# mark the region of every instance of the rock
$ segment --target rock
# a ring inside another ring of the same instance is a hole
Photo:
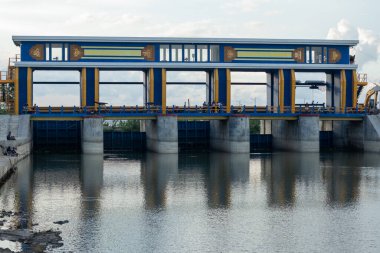
[[[52,222],[55,224],[62,225],[70,222],[67,220],[62,220],[64,221],[60,221]]]
[[[4,249],[0,248],[0,253],[14,253],[16,252],[12,251],[9,249],[8,248]]]
[[[31,231],[30,231],[26,229],[21,229],[17,230],[0,230],[0,238],[1,240],[18,241],[27,239],[32,235]]]

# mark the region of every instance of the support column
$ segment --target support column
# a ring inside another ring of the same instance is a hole
[[[87,77],[86,72],[86,68],[82,68],[81,75],[81,107],[85,107],[86,105],[86,83]]]
[[[380,115],[369,115],[365,117],[364,124],[364,151],[369,152],[375,152],[380,153]]]
[[[157,153],[178,153],[178,127],[177,116],[157,116],[157,120],[146,120],[146,127],[147,149]]]
[[[15,83],[15,102],[14,100],[15,106],[15,115],[22,114],[23,110],[23,108],[28,102],[28,68],[24,67],[18,67],[20,68],[16,68],[15,73],[16,78]]]
[[[85,118],[83,119],[82,128],[82,153],[85,154],[103,154],[103,118]]]
[[[32,68],[29,67],[27,70],[27,104],[28,106],[32,106],[33,104],[33,72]]]
[[[305,152],[319,152],[319,116],[300,116],[298,120],[294,121],[290,121],[280,120],[272,121],[272,131],[273,145],[274,149],[290,151]]]
[[[337,71],[333,71],[335,72],[328,73],[326,77],[327,83],[326,96],[326,106],[329,107],[334,107],[336,112],[341,112],[342,104],[342,93],[341,94],[342,86],[342,73]]]
[[[239,116],[231,116],[226,120],[210,120],[210,142],[211,148],[218,151],[234,153],[250,153],[250,142],[249,121],[249,117]]]
[[[364,132],[363,127],[363,121],[332,121],[333,137],[333,142],[334,148],[341,150],[363,150],[363,136]]]

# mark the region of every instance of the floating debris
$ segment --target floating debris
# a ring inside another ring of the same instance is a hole
[[[55,224],[62,225],[70,222],[67,220],[62,220],[64,221],[60,221],[52,222]]]

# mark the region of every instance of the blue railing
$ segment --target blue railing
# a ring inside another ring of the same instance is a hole
[[[368,114],[375,114],[379,113],[378,109],[358,107],[345,107],[344,109],[332,107],[328,107],[323,104],[312,104],[310,105],[297,105],[296,107],[292,108],[288,106],[284,107],[274,106],[231,106],[228,111],[226,106],[195,106],[191,107],[187,106],[174,106],[166,107],[165,113],[160,106],[153,105],[141,106],[111,106],[103,106],[105,105],[79,107],[75,106],[71,107],[51,107],[53,106],[43,107],[36,106],[30,107],[24,107],[23,114],[31,114],[35,116],[92,116],[126,116],[124,117],[133,116],[154,116],[164,114],[170,115],[197,116],[226,116],[240,114],[252,116],[295,116],[307,114],[312,114],[348,117],[349,116],[362,116]]]

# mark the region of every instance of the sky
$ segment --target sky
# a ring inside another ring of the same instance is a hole
[[[79,0],[0,0],[0,70],[6,70],[8,58],[18,52],[11,39],[11,35],[66,35],[97,36],[163,36],[249,38],[336,39],[359,39],[360,43],[355,50],[356,57],[360,72],[367,73],[370,82],[380,82],[380,31],[378,17],[380,2],[375,0],[354,1],[350,0],[320,0],[316,1],[306,0],[195,0],[189,1],[157,0]],[[40,86],[35,88],[34,102],[38,104],[75,103],[79,98],[77,87],[62,87]],[[109,87],[101,87],[101,99],[115,103],[142,104],[142,88],[128,87]],[[191,104],[201,103],[205,96],[205,87],[174,87],[168,87],[168,104],[174,103],[182,105],[184,101],[191,100]],[[234,87],[232,94],[233,103],[239,104],[265,103],[265,90],[261,87]],[[308,90],[297,93],[297,103],[312,99],[323,100],[323,93],[319,94]],[[180,77],[184,79],[193,78],[203,80],[204,74],[173,73],[173,79]],[[141,78],[141,73],[131,73],[116,77],[101,73],[101,78],[122,78],[137,79]],[[56,79],[58,75],[50,74],[47,78]],[[308,78],[303,76],[297,76],[297,80]],[[254,78],[262,79],[260,74]],[[236,75],[236,79],[245,79]]]

